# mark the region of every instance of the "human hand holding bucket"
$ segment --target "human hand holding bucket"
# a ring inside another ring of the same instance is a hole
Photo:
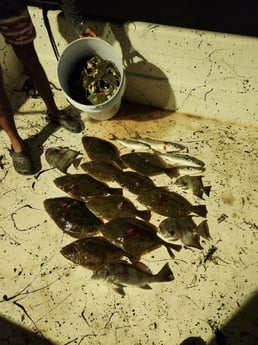
[[[125,77],[122,60],[112,46],[102,39],[93,37],[86,37],[84,38],[80,38],[69,44],[63,52],[58,63],[58,79],[63,92],[70,103],[76,108],[96,120],[106,120],[111,118],[118,112],[125,89]],[[80,62],[84,59],[93,56],[99,56],[101,59],[113,62],[116,66],[120,74],[121,79],[117,91],[111,98],[104,102],[99,104],[89,104],[81,98],[75,96],[74,86],[72,82],[74,71]]]

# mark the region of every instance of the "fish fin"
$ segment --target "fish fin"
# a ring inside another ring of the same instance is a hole
[[[175,178],[179,176],[180,175],[179,171],[177,167],[167,167],[169,168],[165,168],[164,171],[168,177],[169,176],[171,178]]]
[[[174,275],[168,263],[167,262],[155,276],[156,277],[155,281],[160,282],[166,281],[170,281],[174,280]]]
[[[139,270],[143,272],[149,273],[152,274],[152,272],[148,266],[143,263],[138,261],[138,262],[133,263],[134,267]]]
[[[183,243],[187,246],[193,247],[199,249],[203,249],[203,248],[200,243],[200,235],[197,233],[193,233],[192,235],[191,233],[191,238],[189,242],[189,240],[185,242],[184,241],[183,237],[182,239]]]
[[[112,287],[114,291],[115,291],[122,296],[125,296],[125,292],[123,288],[123,286],[114,286]]]
[[[207,215],[207,210],[206,205],[194,205],[192,209],[192,211],[196,213],[197,214],[202,217],[206,217]]]
[[[79,158],[75,158],[73,161],[73,166],[78,170],[80,165],[83,158],[81,157]]]
[[[145,289],[152,289],[150,285],[146,284],[144,285],[139,285],[140,288]]]
[[[146,221],[149,221],[151,217],[151,210],[138,210],[137,215],[141,218]]]
[[[204,186],[203,189],[204,193],[208,196],[210,195],[211,186]]]
[[[211,238],[211,236],[209,230],[207,219],[203,220],[197,227],[197,231],[201,237],[206,238],[204,239],[210,240]]]

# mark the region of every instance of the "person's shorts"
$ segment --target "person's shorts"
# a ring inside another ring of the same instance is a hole
[[[0,19],[0,32],[4,37],[6,42],[12,45],[24,45],[33,42],[36,36],[36,32],[29,13],[27,9],[24,12],[17,16],[12,17],[5,19]]]

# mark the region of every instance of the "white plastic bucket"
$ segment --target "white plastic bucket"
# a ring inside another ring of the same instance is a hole
[[[117,53],[111,45],[105,41],[99,38],[85,37],[87,38],[79,38],[68,45],[63,52],[59,60],[57,69],[58,79],[63,92],[70,103],[76,108],[87,114],[90,117],[96,120],[106,120],[113,117],[118,112],[125,89],[125,76],[121,58],[119,57]],[[121,76],[121,81],[117,92],[107,101],[103,103],[95,105],[84,104],[79,102],[72,97],[70,83],[71,74],[77,64],[84,58],[93,56],[96,55],[103,59],[111,61],[117,66]]]

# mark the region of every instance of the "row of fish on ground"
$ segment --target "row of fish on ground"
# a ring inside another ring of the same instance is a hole
[[[207,209],[204,203],[204,195],[209,196],[211,186],[204,186],[202,180],[205,164],[195,157],[188,155],[187,149],[183,144],[161,141],[149,138],[143,138],[138,135],[134,138],[120,138],[113,136],[110,140],[84,135],[82,139],[82,145],[88,157],[87,161],[83,160],[80,152],[66,147],[51,147],[46,150],[46,159],[50,166],[58,169],[64,174],[54,179],[54,184],[67,195],[44,200],[44,207],[46,211],[59,228],[65,233],[77,239],[60,250],[61,254],[74,263],[85,267],[93,272],[92,279],[101,280],[111,284],[116,291],[123,295],[125,286],[132,285],[147,289],[151,288],[149,284],[155,282],[171,281],[175,278],[172,271],[167,262],[157,274],[153,274],[150,269],[140,261],[142,256],[162,246],[166,248],[170,258],[175,258],[174,251],[180,251],[183,245],[195,248],[202,249],[200,238],[210,240],[210,235],[206,217]],[[166,186],[157,186],[152,177],[165,174],[174,180],[174,184],[184,189],[188,189],[196,197],[201,200],[201,204],[194,204],[176,191],[172,191]],[[136,201],[145,207],[140,209],[134,205],[130,198],[124,195],[124,190],[136,196]],[[165,218],[157,225],[151,223],[151,217],[153,212]],[[131,150],[129,153],[121,154],[116,142]],[[68,168],[73,164],[80,172],[73,174],[67,173]],[[194,220],[195,216],[205,218],[198,225]],[[117,183],[118,187],[110,186],[108,182]]]

